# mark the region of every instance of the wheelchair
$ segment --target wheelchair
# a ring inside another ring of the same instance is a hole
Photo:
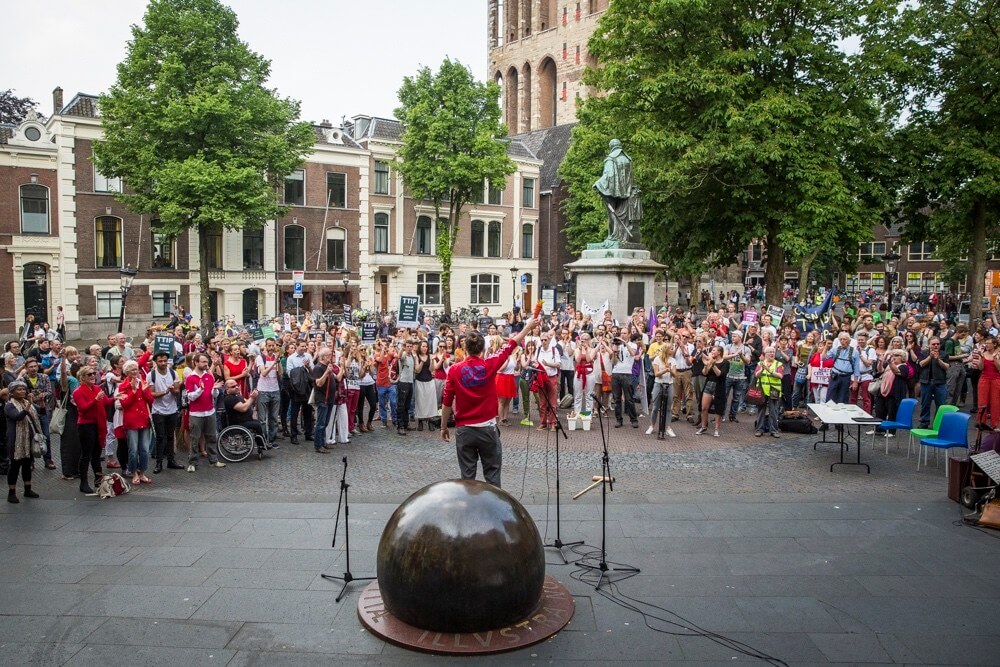
[[[223,412],[223,422],[224,426],[218,437],[218,448],[220,456],[226,461],[234,463],[244,461],[256,451],[258,460],[262,460],[267,448],[265,438],[240,425],[229,425]]]

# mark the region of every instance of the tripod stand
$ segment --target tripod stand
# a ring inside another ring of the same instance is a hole
[[[594,590],[598,590],[605,581],[611,583],[610,572],[620,572],[632,575],[640,572],[639,568],[626,565],[622,565],[618,567],[609,567],[607,559],[606,536],[607,514],[607,490],[613,491],[614,479],[611,474],[610,461],[606,431],[604,427],[604,415],[607,411],[599,401],[595,401],[595,409],[598,413],[600,424],[603,450],[602,455],[602,471],[600,479],[594,478],[595,482],[599,481],[602,489],[602,500],[601,523],[602,528],[600,561],[596,565],[580,562],[579,565],[588,569],[597,570],[601,572]]]
[[[563,548],[583,544],[583,541],[565,542],[561,540],[560,470],[560,433],[563,438],[568,438],[559,418],[554,405],[549,403],[547,413],[554,421],[556,426],[555,437],[556,465],[556,536],[554,542],[543,545],[546,548],[551,548],[556,549],[563,560],[564,564],[568,564],[568,560],[563,552]]]
[[[345,546],[346,568],[343,576],[337,576],[325,574],[321,574],[322,578],[335,581],[342,581],[343,585],[335,601],[339,603],[344,596],[347,586],[353,581],[368,581],[376,579],[376,577],[356,577],[352,574],[350,566],[349,514],[348,490],[350,486],[346,481],[346,477],[348,461],[346,455],[343,459],[343,472],[340,484],[340,496],[338,500],[338,506],[337,515],[331,548],[335,547],[339,523],[341,503],[343,502],[345,523]]]

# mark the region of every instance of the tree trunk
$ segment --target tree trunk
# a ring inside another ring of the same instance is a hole
[[[975,331],[980,322],[982,309],[980,304],[984,293],[986,256],[986,208],[983,199],[978,199],[973,206],[972,215],[972,241],[969,251],[969,259],[967,279],[967,285],[970,295],[969,318],[970,329]]]
[[[200,324],[204,335],[211,335],[215,324],[211,322],[209,288],[208,252],[207,243],[207,228],[200,223],[197,227],[198,231],[199,253],[199,278],[200,300]]]
[[[782,289],[784,280],[785,254],[777,239],[777,230],[776,226],[770,229],[766,240],[767,258],[765,273],[766,304],[781,307],[782,303]]]
[[[806,255],[802,260],[799,279],[799,284],[800,296],[804,296],[809,288],[808,279],[809,281],[809,273],[813,264],[818,256],[821,249],[817,248]]]

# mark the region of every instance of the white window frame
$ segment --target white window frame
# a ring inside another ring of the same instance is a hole
[[[503,227],[502,222],[496,220],[486,221],[485,232],[485,237],[486,245],[485,249],[487,258],[500,258],[503,254]],[[498,236],[496,254],[492,254],[490,245],[491,235],[491,231],[495,225],[498,230]]]
[[[153,317],[162,317],[169,316],[174,308],[177,304],[177,292],[172,290],[166,290],[162,291],[159,290],[155,291],[151,291],[151,308]],[[156,309],[159,304],[160,310]]]
[[[470,222],[470,246],[469,251],[471,257],[485,258],[487,255],[487,235],[488,223],[480,219],[475,219]],[[481,242],[482,254],[476,254],[475,249],[475,239],[478,233],[481,237]],[[477,232],[475,228],[478,222],[482,227],[482,232]]]
[[[382,211],[374,213],[373,220],[372,252],[378,254],[389,254],[391,244],[390,225],[391,222],[389,214]],[[379,236],[378,232],[380,228],[385,228],[385,245],[384,249],[379,249]],[[380,216],[384,216],[385,224],[380,226],[379,222]]]
[[[531,259],[534,258],[535,233],[535,226],[533,223],[525,223],[522,225],[520,242],[521,250],[521,258]],[[524,246],[525,236],[525,231],[531,230],[531,245],[527,254],[524,253],[525,245]]]
[[[484,273],[479,273],[471,275],[470,282],[470,303],[474,305],[499,305],[500,301],[500,278],[498,274]],[[481,295],[480,289],[488,286],[491,290],[491,301],[486,301],[478,300]],[[488,277],[489,282],[479,282],[483,276]]]
[[[124,220],[120,216],[108,215],[103,215],[94,217],[93,228],[94,232],[95,268],[101,270],[121,269],[124,265],[125,246],[124,239]],[[96,229],[98,221],[109,220],[118,220],[119,229],[118,233],[119,237],[119,244],[120,256],[117,257],[118,261],[114,266],[108,266],[98,265],[98,244],[100,240],[106,232],[102,231],[101,235],[98,234]]]
[[[120,290],[114,291],[100,291],[95,293],[95,310],[97,319],[117,319],[120,315],[122,295]],[[102,305],[104,313],[102,313]]]
[[[417,293],[420,299],[420,303],[424,305],[431,305],[436,306],[442,304],[442,289],[441,276],[440,272],[419,272],[417,275]],[[435,300],[431,300],[427,295],[427,286],[437,286],[437,296]],[[436,281],[428,281],[427,276],[432,276],[436,277]]]
[[[375,159],[373,173],[374,178],[373,185],[373,194],[380,195],[391,195],[391,179],[392,171],[388,160]],[[380,179],[381,173],[379,169],[380,165],[384,165],[385,169],[385,184],[384,191],[380,187]],[[345,183],[345,192],[346,190],[346,181]]]
[[[881,262],[881,258],[886,252],[886,243],[873,241],[871,242],[863,242],[859,243],[858,261],[862,264],[873,264]],[[881,248],[880,252],[878,249],[879,245]]]
[[[49,187],[35,183],[28,183],[19,185],[18,194],[18,206],[20,221],[20,232],[23,234],[42,235],[51,233],[51,191]],[[25,231],[24,224],[24,202],[23,189],[26,187],[35,187],[44,188],[46,195],[45,199],[46,205],[46,227],[45,231]]]
[[[914,254],[913,247],[917,243],[911,243],[907,245],[907,255],[908,261],[933,261],[937,258],[933,255],[936,251],[936,244],[925,242],[920,242],[920,251]],[[926,249],[929,244],[933,249],[929,251]]]
[[[282,197],[283,202],[287,205],[294,206],[304,206],[306,203],[306,171],[304,168],[294,170],[283,179],[282,186],[283,186]],[[286,196],[286,191],[285,183],[290,180],[301,180],[302,184],[302,199],[301,203],[296,203],[288,202]],[[296,179],[292,177],[299,172],[303,177],[300,179]]]
[[[418,215],[414,231],[415,236],[414,243],[417,255],[428,256],[432,256],[436,254],[435,226],[431,217],[426,215]],[[420,243],[421,220],[426,220],[428,224],[426,228],[428,231],[428,247],[426,252],[421,252]]]
[[[536,190],[536,179],[532,177],[526,177],[522,179],[522,201],[521,199],[522,208],[535,208]],[[530,184],[530,192],[531,194],[530,201],[527,200],[526,196],[529,184]]]
[[[294,271],[298,270],[305,271],[306,265],[307,231],[304,225],[294,223],[285,226],[282,233],[283,248],[282,257],[284,270],[289,271]],[[302,229],[302,263],[301,267],[295,267],[289,266],[287,262],[288,256],[288,239],[287,232],[294,227]]]
[[[346,229],[339,227],[335,227],[327,230],[325,242],[326,244],[326,269],[328,272],[333,271],[338,272],[344,270],[347,266],[347,238]],[[343,249],[341,258],[342,260],[339,264],[335,262],[333,268],[331,268],[330,247],[330,241],[341,241],[343,245]]]
[[[326,171],[326,194],[324,202],[324,206],[325,208],[328,204],[330,208],[343,209],[347,209],[348,197],[348,187],[349,183],[348,174],[345,172],[331,171]],[[331,174],[338,174],[343,176],[344,182],[344,200],[342,205],[330,201],[330,191],[329,180]]]
[[[94,180],[93,191],[96,193],[118,193],[122,192],[122,181],[120,177],[107,177],[100,173],[94,164]]]

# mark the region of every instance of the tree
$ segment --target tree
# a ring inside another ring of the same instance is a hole
[[[465,206],[487,180],[496,185],[502,184],[516,168],[506,151],[506,127],[500,122],[499,87],[494,83],[477,82],[468,67],[445,58],[436,74],[424,66],[414,77],[406,77],[399,91],[400,107],[394,112],[403,125],[402,146],[398,153],[396,163],[407,188],[414,198],[430,200],[435,210],[435,218],[443,223],[438,225],[437,252],[442,268],[441,281],[445,314],[451,313],[451,268],[461,215]],[[447,219],[442,219],[441,208],[445,202],[448,206]]]
[[[17,97],[12,89],[8,89],[0,92],[0,124],[6,124],[15,125],[19,123],[24,119],[28,112],[34,109],[38,105],[33,99],[26,97]]]
[[[587,47],[600,65],[585,72],[584,82],[598,91],[583,102],[573,142],[562,171],[570,186],[568,238],[575,246],[598,237],[600,214],[591,188],[601,169],[600,155],[613,135],[621,138],[634,162],[634,175],[643,192],[644,216],[642,231],[644,242],[665,263],[686,268],[731,264],[753,239],[763,240],[767,249],[766,277],[768,303],[780,304],[785,259],[806,260],[819,244],[853,249],[868,236],[889,201],[877,175],[883,170],[887,152],[884,122],[866,87],[851,72],[851,60],[838,45],[857,30],[859,3],[828,0],[778,0],[767,3],[726,0],[616,0],[605,12]]]
[[[934,242],[950,276],[964,275],[970,296],[970,321],[978,320],[987,258],[1000,252],[1000,128],[1000,100],[995,93],[1000,71],[1000,7],[991,0],[925,0],[899,6],[892,2],[873,2],[864,43],[871,62],[887,63],[890,75],[882,92],[887,106],[900,119],[896,139],[900,199],[907,240]]]
[[[141,26],[133,26],[126,59],[118,66],[117,81],[99,100],[105,139],[94,146],[96,166],[105,175],[123,178],[127,188],[118,197],[131,211],[157,214],[167,235],[178,235],[194,228],[199,238],[200,315],[202,326],[210,326],[207,230],[216,223],[230,229],[259,226],[283,213],[276,191],[281,179],[299,165],[316,139],[310,125],[298,121],[299,104],[279,97],[265,86],[271,63],[253,51],[237,35],[238,21],[235,13],[215,0],[151,0]]]

